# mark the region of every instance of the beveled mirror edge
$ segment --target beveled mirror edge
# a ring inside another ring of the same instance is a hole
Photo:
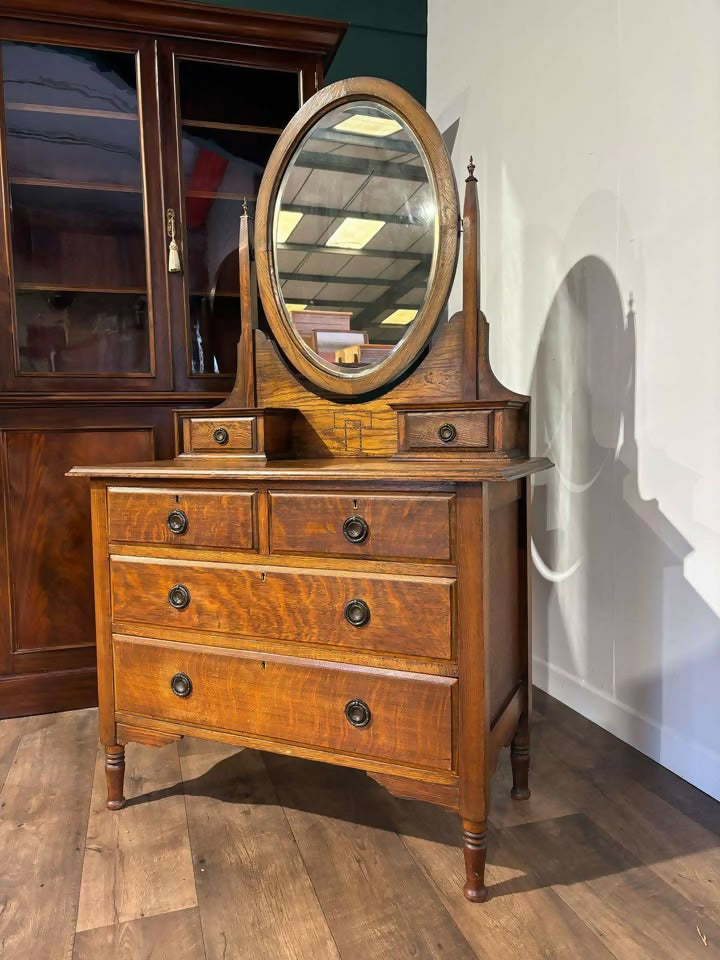
[[[280,136],[268,162],[259,190],[255,214],[255,250],[258,288],[265,313],[279,347],[298,373],[322,391],[348,398],[373,393],[396,382],[413,364],[430,339],[445,305],[455,273],[458,253],[459,207],[456,181],[448,153],[439,131],[423,107],[406,91],[389,81],[366,76],[339,81],[320,90],[303,105]],[[437,200],[438,216],[438,239],[425,301],[408,333],[387,359],[363,372],[349,376],[331,371],[318,356],[303,344],[292,329],[292,322],[285,309],[275,267],[272,232],[275,202],[285,173],[299,144],[318,119],[336,107],[355,100],[371,100],[389,108],[408,126],[421,147]]]

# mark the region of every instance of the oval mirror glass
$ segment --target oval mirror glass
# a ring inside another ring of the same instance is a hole
[[[409,334],[426,301],[438,245],[438,202],[426,156],[409,125],[389,107],[371,100],[356,99],[323,113],[298,144],[285,170],[272,214],[271,227],[276,283],[288,321],[317,364],[340,376],[356,377],[385,362]]]

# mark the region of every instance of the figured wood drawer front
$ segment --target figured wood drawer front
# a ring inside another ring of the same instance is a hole
[[[217,419],[197,418],[191,418],[189,422],[190,452],[251,452],[255,450],[256,436],[256,417],[218,417]]]
[[[453,495],[374,494],[360,495],[273,492],[269,494],[271,552],[306,553],[382,559],[408,559],[432,561],[448,561],[452,559],[451,520]]]
[[[198,646],[132,638],[114,638],[115,701],[118,712],[196,725],[201,727],[302,744],[319,748],[437,769],[452,768],[452,692],[456,679],[358,668],[268,655],[263,660],[251,653],[202,649]],[[361,701],[369,712],[369,722],[363,727],[354,726],[346,716],[346,709],[363,722],[362,706],[352,707],[352,701]]]
[[[228,493],[199,493],[191,491],[152,491],[130,488],[109,488],[108,495],[109,540],[114,541],[231,548],[246,550],[256,550],[256,494],[251,491]]]
[[[408,412],[405,418],[405,448],[410,449],[428,449],[453,448],[488,449],[490,433],[489,426],[489,412],[485,411],[436,411],[432,412]]]
[[[113,557],[111,563],[113,621],[208,631],[243,638],[291,641],[336,646],[357,651],[383,652],[444,659],[452,656],[453,579],[339,574],[313,570],[298,571],[212,563],[159,562]],[[176,584],[188,591],[188,603],[173,607],[168,595]]]

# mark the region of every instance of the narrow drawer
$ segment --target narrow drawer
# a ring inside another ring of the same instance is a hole
[[[178,490],[152,490],[120,487],[108,489],[108,506],[109,540],[122,542],[198,546],[252,550],[256,550],[256,494],[253,490],[229,493]]]
[[[373,494],[359,495],[274,492],[269,495],[271,551],[277,553],[301,553],[396,560],[405,559],[446,562],[452,560],[452,495]]]
[[[452,656],[454,580],[441,578],[392,577],[277,568],[214,563],[184,563],[176,561],[148,561],[135,558],[113,557],[111,561],[113,620],[117,623],[148,624],[155,628],[171,627],[209,631],[234,637],[327,645],[354,650],[447,659]]]
[[[450,410],[426,412],[409,412],[404,415],[404,448],[409,450],[426,449],[449,449],[460,448],[482,450],[488,450],[490,443],[490,411],[475,410],[471,411]]]
[[[248,453],[256,450],[256,439],[257,423],[255,417],[219,417],[215,419],[203,418],[190,418],[184,422],[189,435],[188,452],[201,453],[231,453],[235,452]]]
[[[451,678],[369,669],[269,655],[263,659],[243,651],[227,651],[160,641],[114,637],[115,711],[297,744],[415,766],[446,770],[452,769],[452,693],[457,681]]]

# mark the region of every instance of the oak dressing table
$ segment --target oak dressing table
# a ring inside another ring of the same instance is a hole
[[[488,324],[479,308],[477,187],[471,163],[460,217],[455,181],[443,140],[427,114],[408,94],[387,81],[359,78],[333,84],[309,99],[282,134],[266,168],[253,213],[242,214],[239,246],[242,318],[236,386],[221,407],[176,413],[177,455],[174,461],[73,469],[91,478],[101,734],[106,753],[108,808],[123,807],[124,746],[131,741],[159,746],[189,734],[363,769],[397,796],[431,801],[459,812],[462,822],[468,899],[485,900],[484,870],[491,777],[503,747],[510,745],[515,799],[529,797],[530,665],[528,518],[531,474],[551,465],[528,456],[529,400],[501,386],[488,365]],[[463,309],[448,320],[442,319],[462,237]],[[265,316],[256,317],[256,283]]]

